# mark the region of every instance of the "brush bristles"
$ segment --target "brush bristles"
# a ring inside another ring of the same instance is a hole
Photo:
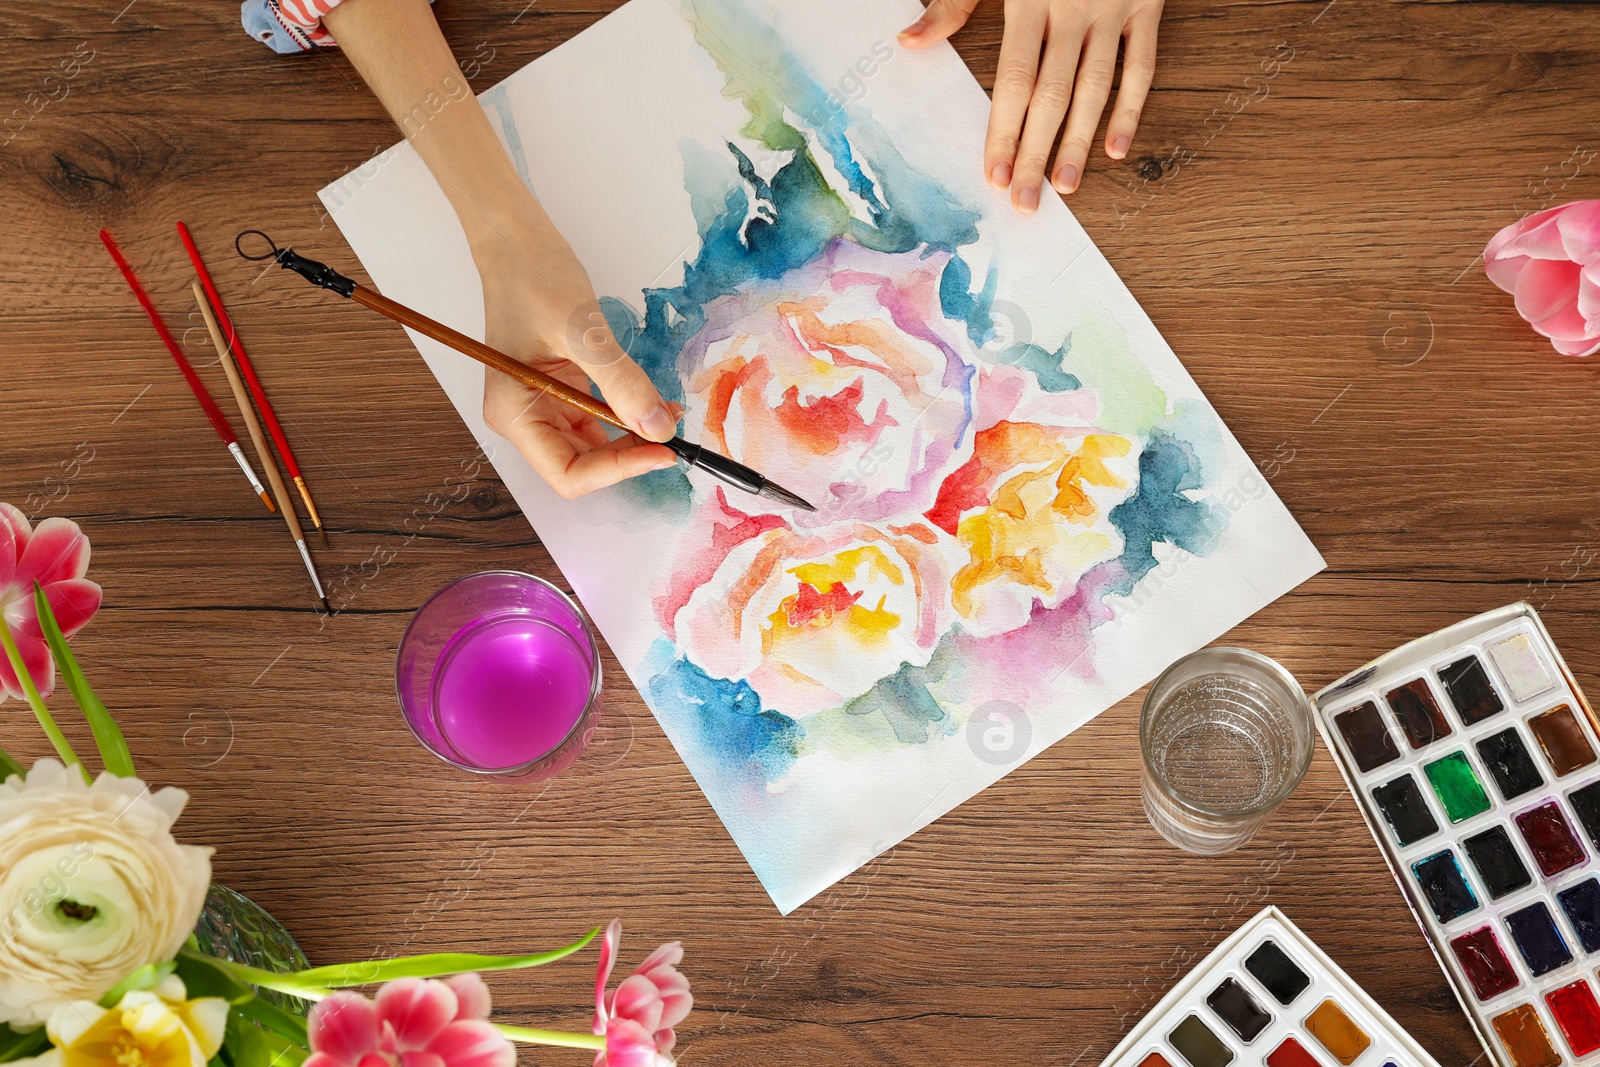
[[[786,505],[814,512],[816,509],[814,505],[797,495],[768,480],[761,490],[759,495],[775,500]]]

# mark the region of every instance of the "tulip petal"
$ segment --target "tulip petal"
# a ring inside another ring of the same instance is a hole
[[[660,946],[654,951],[636,968],[635,973],[647,973],[660,966],[674,967],[682,961],[683,957],[682,941],[674,941]]]
[[[14,583],[17,561],[20,551],[17,531],[9,520],[4,510],[0,510],[0,590],[8,590]],[[15,511],[10,505],[0,503],[0,509],[9,509]]]
[[[82,577],[86,573],[90,555],[90,545],[77,523],[61,518],[47,518],[35,528],[19,559],[15,579],[30,591],[35,581],[45,584]]]
[[[1495,251],[1497,256],[1519,255],[1538,260],[1565,261],[1570,259],[1564,247],[1561,231],[1561,208],[1547,210],[1523,220],[1515,233]]]
[[[1580,264],[1600,261],[1600,200],[1588,200],[1568,204],[1557,219],[1565,256]]]
[[[451,976],[444,981],[458,997],[458,1007],[455,1020],[482,1020],[488,1018],[491,1010],[491,996],[488,988],[478,973],[468,973]]]
[[[1600,337],[1593,337],[1574,340],[1551,339],[1553,347],[1562,355],[1582,357],[1600,353]]]
[[[11,531],[16,548],[16,555],[18,559],[32,534],[32,525],[22,511],[9,503],[0,502],[0,526],[5,526]]]
[[[400,1067],[446,1067],[446,1061],[438,1054],[428,1051],[413,1051],[400,1052],[399,1057]]]
[[[230,1006],[227,1000],[219,997],[204,997],[184,1002],[181,1007],[180,1016],[189,1028],[204,1058],[208,1060],[215,1056],[222,1045]]]
[[[50,601],[50,609],[61,626],[61,637],[70,637],[89,624],[101,606],[101,588],[84,577],[73,577],[67,580],[43,586],[46,601]],[[22,629],[41,640],[45,637],[45,631],[38,621],[38,610],[31,589],[25,605],[19,605]]]
[[[608,926],[602,940],[595,984],[595,997],[596,1009],[593,1031],[596,1034],[606,1033],[607,1014],[605,1002],[605,990],[619,949],[622,928],[620,918],[613,920]]]
[[[71,1047],[86,1033],[97,1028],[106,1017],[112,1014],[114,1009],[105,1009],[94,1003],[85,1001],[68,1001],[55,1009],[50,1016],[46,1028],[51,1042],[59,1048]]]
[[[314,1052],[303,1062],[302,1067],[355,1067],[345,1062],[326,1052]]]
[[[455,993],[442,981],[402,978],[387,983],[378,992],[375,1001],[378,1012],[383,1021],[393,1027],[396,1050],[401,1052],[424,1049],[456,1016],[459,1002]]]
[[[1485,252],[1486,257],[1495,255],[1517,238],[1551,220],[1561,212],[1564,206],[1556,206],[1524,217],[1505,226],[1495,234],[1486,247]]]
[[[42,696],[48,696],[53,692],[55,677],[55,664],[46,644],[40,637],[15,629],[13,633],[23,663]],[[0,653],[0,694],[20,699],[24,699],[25,693],[8,657]]]
[[[354,993],[338,992],[315,1004],[308,1018],[308,1029],[311,1047],[314,1052],[326,1053],[344,1067],[355,1064],[376,1049],[379,1036],[379,1016],[376,1006],[366,998]]]
[[[693,1004],[693,997],[686,986],[681,990],[662,993],[662,1016],[658,1027],[666,1029],[674,1027],[683,1021],[690,1014]]]
[[[1515,303],[1518,313],[1537,329],[1541,323],[1571,311],[1575,316],[1577,283],[1580,268],[1570,261],[1532,261],[1522,271],[1516,284]]]
[[[64,1067],[64,1056],[60,1049],[53,1047],[40,1055],[8,1061],[7,1067]]]
[[[611,1003],[611,1010],[614,1016],[630,1019],[652,1032],[660,1027],[662,1016],[661,997],[654,984],[642,975],[635,974],[626,979],[618,986]]]
[[[1546,337],[1570,342],[1575,341],[1585,341],[1589,339],[1589,332],[1585,321],[1577,306],[1577,294],[1575,290],[1569,294],[1569,298],[1544,319],[1537,321],[1530,321],[1530,325],[1538,333]]]
[[[1578,291],[1578,309],[1585,319],[1592,333],[1600,333],[1600,259],[1584,267],[1580,277]]]
[[[613,1018],[605,1030],[606,1046],[604,1051],[606,1067],[656,1067],[663,1062],[651,1033],[631,1020],[623,1018]]]
[[[428,1047],[428,1051],[441,1057],[446,1067],[516,1067],[516,1052],[512,1043],[487,1022],[467,1020],[454,1022],[444,1028]]]
[[[1510,256],[1490,257],[1486,255],[1484,263],[1485,271],[1491,282],[1507,293],[1515,293],[1517,280],[1523,270],[1530,261],[1526,256]]]

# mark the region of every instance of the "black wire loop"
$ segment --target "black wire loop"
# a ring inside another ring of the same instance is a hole
[[[262,231],[255,229],[247,229],[236,236],[235,243],[236,252],[243,258],[253,261],[262,261],[277,258],[280,250],[271,237]],[[245,252],[242,246],[243,237],[256,235],[265,240],[270,249],[268,253],[261,255],[251,255]]]

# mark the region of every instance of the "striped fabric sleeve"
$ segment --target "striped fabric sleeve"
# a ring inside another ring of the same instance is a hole
[[[333,47],[337,43],[321,23],[322,18],[338,4],[341,0],[243,0],[241,7],[242,24],[249,34],[280,54],[303,52],[315,47]]]

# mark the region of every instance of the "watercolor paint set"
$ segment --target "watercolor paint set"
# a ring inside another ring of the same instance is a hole
[[[1240,927],[1177,984],[1104,1060],[1102,1067],[1347,1067],[1438,1067],[1437,1062],[1277,908],[1269,906]]]
[[[1589,1067],[1600,1062],[1600,725],[1536,612],[1526,604],[1513,604],[1458,623],[1384,655],[1317,694],[1318,724],[1382,852],[1490,1057],[1502,1067]]]

